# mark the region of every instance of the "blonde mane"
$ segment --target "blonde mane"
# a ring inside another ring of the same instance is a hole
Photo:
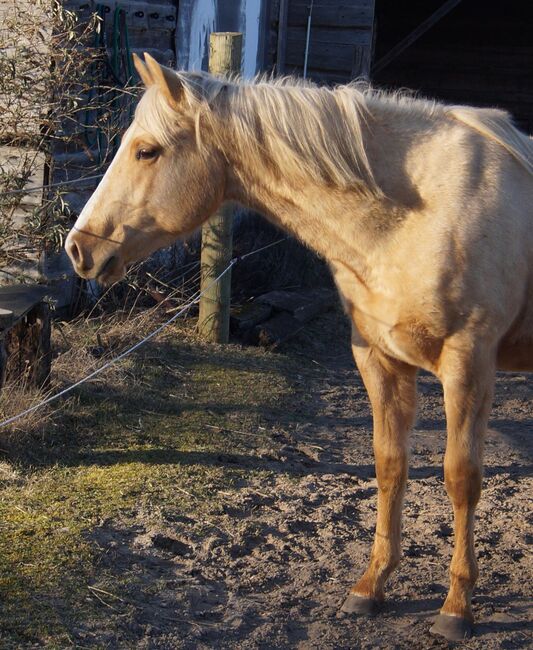
[[[176,73],[186,90],[186,99],[194,117],[197,141],[202,142],[202,130],[215,122],[225,125],[225,134],[233,133],[233,146],[241,147],[247,158],[259,156],[281,175],[296,179],[304,175],[340,189],[357,189],[362,192],[377,195],[381,194],[373,176],[364,145],[364,129],[368,127],[370,115],[366,107],[363,93],[354,86],[340,86],[334,90],[289,78],[273,80],[260,78],[250,82],[239,80],[226,81],[205,73]],[[136,119],[164,143],[171,143],[180,128],[175,113],[162,99],[156,86],[148,89],[136,112]],[[223,137],[219,129],[214,128],[210,130],[216,136]],[[222,149],[227,142],[218,141]]]
[[[205,73],[175,72],[183,86],[198,144],[202,146],[202,130],[208,127],[222,152],[227,148],[229,134],[232,146],[239,149],[240,159],[255,164],[267,162],[279,175],[298,183],[302,175],[341,190],[349,190],[380,198],[383,194],[374,177],[365,149],[365,136],[371,135],[373,114],[377,104],[396,116],[406,118],[455,119],[505,148],[529,173],[533,174],[533,146],[530,139],[513,126],[510,116],[505,111],[446,105],[419,98],[403,91],[388,93],[357,83],[330,88],[291,78],[275,79],[260,77],[252,81],[221,79]],[[154,86],[148,89],[136,112],[136,119],[165,145],[173,142],[183,125],[179,123],[176,112],[161,97],[158,88]]]

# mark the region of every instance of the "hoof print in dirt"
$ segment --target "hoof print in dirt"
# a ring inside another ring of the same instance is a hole
[[[432,634],[445,637],[448,641],[457,642],[471,638],[473,631],[472,624],[467,620],[463,618],[444,614],[439,614],[436,618],[434,623],[430,630]]]
[[[366,598],[353,594],[349,594],[341,607],[341,611],[347,614],[355,614],[367,616],[373,616],[377,614],[380,608],[380,604],[374,599]]]
[[[192,553],[192,547],[175,538],[161,534],[154,534],[151,539],[152,545],[158,549],[172,553],[173,555],[186,556],[190,556]]]

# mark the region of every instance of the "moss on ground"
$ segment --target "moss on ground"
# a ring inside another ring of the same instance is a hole
[[[174,329],[123,362],[120,374],[82,387],[48,423],[41,438],[29,438],[9,461],[11,468],[0,482],[0,645],[4,648],[46,644],[49,648],[74,646],[69,630],[106,619],[128,616],[128,603],[116,593],[128,593],[128,575],[111,574],[103,559],[96,533],[105,521],[120,521],[125,526],[134,526],[138,513],[169,509],[192,517],[202,527],[216,509],[218,492],[235,490],[246,476],[241,466],[226,461],[236,458],[256,457],[272,444],[269,434],[294,394],[290,378],[295,369],[288,357],[235,346],[207,347]],[[90,346],[91,337],[82,332],[87,341]]]

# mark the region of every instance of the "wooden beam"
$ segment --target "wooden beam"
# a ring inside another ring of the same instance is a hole
[[[277,45],[276,71],[279,76],[285,74],[286,49],[287,39],[288,17],[288,10],[289,0],[280,0]]]
[[[462,0],[447,0],[444,4],[425,20],[407,36],[398,43],[373,65],[372,70],[372,75],[376,74],[388,65],[406,49],[410,46],[459,4]]]

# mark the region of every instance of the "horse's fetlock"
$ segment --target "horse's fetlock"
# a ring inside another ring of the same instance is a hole
[[[396,551],[392,551],[388,552],[382,552],[378,554],[373,554],[372,557],[370,567],[374,575],[381,578],[382,577],[387,578],[400,563],[401,559],[401,553]]]
[[[450,571],[451,585],[466,593],[470,592],[474,586],[478,578],[479,574],[478,568],[476,562],[453,562]]]

